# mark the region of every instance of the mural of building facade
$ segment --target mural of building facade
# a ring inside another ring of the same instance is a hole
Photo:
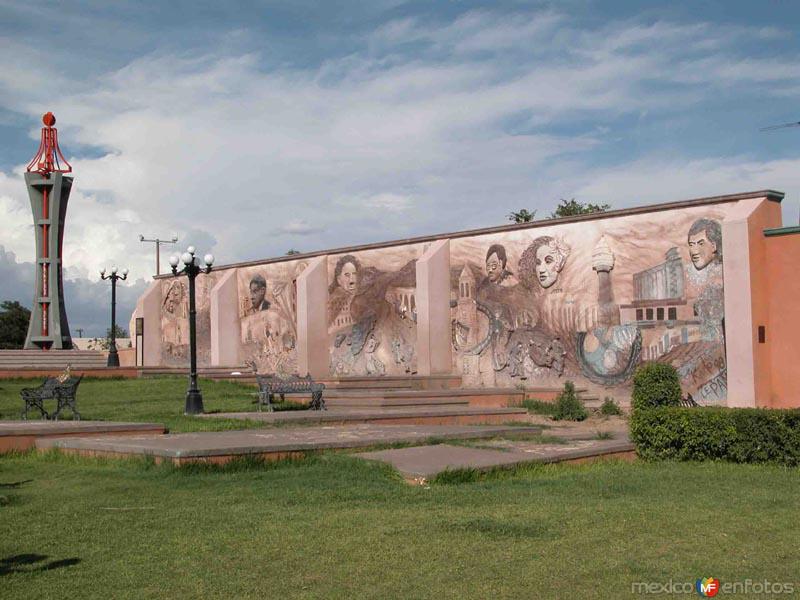
[[[416,262],[423,250],[423,245],[418,244],[387,249],[328,256],[329,279],[327,317],[330,354],[330,372],[336,376],[374,376],[412,374],[416,373]]]

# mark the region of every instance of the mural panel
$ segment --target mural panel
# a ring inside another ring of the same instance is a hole
[[[187,366],[189,361],[188,280],[185,276],[161,280],[161,295],[162,299],[161,312],[161,364],[168,366]],[[197,360],[199,366],[210,366],[210,291],[219,279],[219,274],[213,272],[207,275],[200,273],[195,282],[195,291],[197,318],[196,322],[197,348]]]
[[[687,209],[459,239],[451,241],[451,310],[455,371],[463,375],[465,386],[562,386],[565,379],[582,380],[607,388],[629,388],[633,371],[644,360],[668,361],[680,371],[684,389],[703,405],[726,402],[721,225],[726,209],[718,206]]]
[[[237,269],[237,286],[239,303],[240,335],[240,355],[244,363],[253,365],[262,373],[276,373],[282,375],[296,374],[297,370],[297,278],[307,266],[307,262],[300,260]]]
[[[328,315],[328,327],[331,373],[338,376],[370,375],[375,376],[416,373],[416,261],[423,252],[423,245],[417,244],[328,257],[329,282]]]

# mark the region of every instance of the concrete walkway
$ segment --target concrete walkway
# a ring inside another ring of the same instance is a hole
[[[574,439],[565,443],[543,443],[532,440],[495,439],[470,446],[457,446],[445,444],[376,451],[357,454],[360,458],[388,463],[397,469],[409,483],[423,484],[444,471],[461,469],[488,470],[495,468],[505,468],[524,463],[537,462],[541,463],[576,462],[613,458],[632,459],[634,455],[634,446],[624,434],[620,439],[603,440],[593,439]]]
[[[36,440],[45,438],[83,436],[121,436],[151,434],[163,434],[166,430],[165,425],[156,423],[93,421],[82,421],[64,420],[60,421],[38,420],[26,420],[22,421],[0,421],[0,453],[12,451],[23,451],[33,447]]]

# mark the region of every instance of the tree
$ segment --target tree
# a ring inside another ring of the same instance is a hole
[[[301,252],[300,251],[293,248],[290,248],[286,253],[286,255],[294,255],[301,254]]]
[[[114,330],[116,340],[117,339],[124,338],[128,338],[128,333],[126,329],[115,323]],[[110,340],[112,331],[111,328],[107,328],[106,334],[106,338]]]
[[[0,348],[7,349],[18,349],[23,348],[31,315],[31,311],[22,305],[17,301],[3,301],[0,305],[1,312],[0,313]]]
[[[507,215],[508,220],[517,223],[525,223],[530,222],[534,220],[536,213],[536,209],[531,212],[526,209],[521,209],[518,211],[513,211]]]
[[[612,207],[608,204],[599,205],[590,203],[581,203],[572,198],[568,200],[562,198],[555,211],[551,214],[551,218],[558,218],[586,214],[605,212]]]
[[[88,342],[87,349],[94,350],[101,350],[106,351],[110,349],[111,328],[107,328],[105,338],[94,338]],[[120,339],[127,338],[128,334],[127,330],[116,324],[114,329],[115,333],[115,339],[118,344]]]

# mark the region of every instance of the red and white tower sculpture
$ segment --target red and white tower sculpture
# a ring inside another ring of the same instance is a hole
[[[48,111],[43,117],[44,126],[41,131],[41,142],[37,153],[28,165],[25,178],[34,219],[36,250],[36,266],[34,300],[24,349],[73,349],[64,303],[62,276],[62,252],[65,216],[73,179],[63,175],[73,170],[59,149],[55,115]]]

